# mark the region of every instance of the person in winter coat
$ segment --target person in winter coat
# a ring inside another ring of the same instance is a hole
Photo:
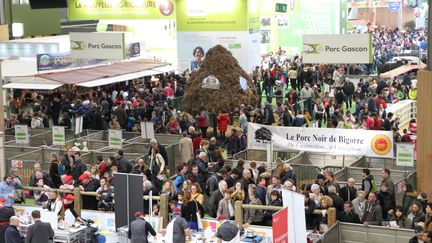
[[[368,200],[365,205],[363,216],[361,221],[362,221],[365,226],[372,225],[381,226],[382,224],[382,210],[377,200],[376,193],[374,192],[370,192],[369,195]]]
[[[228,125],[230,121],[230,119],[226,111],[222,111],[217,117],[218,127],[218,129],[222,138],[225,138],[225,134],[228,128]]]
[[[415,229],[420,222],[425,222],[425,215],[422,210],[421,205],[418,201],[415,201],[411,204],[409,216],[408,214],[407,218],[411,221],[411,229]]]
[[[412,185],[410,184],[406,184],[406,188],[405,192],[403,196],[402,205],[404,212],[405,215],[408,215],[410,212],[410,208],[412,203],[416,200],[417,196],[417,194]]]
[[[372,175],[370,175],[370,170],[368,169],[363,169],[362,172],[363,179],[362,182],[362,186],[361,190],[365,192],[366,196],[367,199],[368,197],[368,196],[371,191],[373,186],[373,182],[372,182],[374,179]]]
[[[426,212],[424,224],[424,227],[426,231],[432,231],[432,203],[428,203],[426,207]]]
[[[208,114],[205,108],[206,107],[201,107],[199,112],[197,116],[196,115],[197,122],[197,126],[200,130],[201,128],[201,133],[203,137],[206,137],[207,133],[208,123]]]
[[[272,125],[275,121],[275,120],[272,107],[271,104],[267,102],[264,109],[264,125]]]
[[[411,229],[411,222],[406,216],[403,211],[403,208],[400,206],[396,206],[396,207],[393,214],[390,218],[389,222],[396,222],[398,228],[407,229]],[[389,215],[390,217],[390,214]]]
[[[346,78],[346,80],[344,84],[343,85],[342,89],[345,96],[345,101],[347,109],[351,109],[352,105],[353,95],[355,90],[355,86],[354,85],[349,78]]]
[[[386,183],[382,183],[380,190],[377,194],[377,198],[380,203],[381,209],[382,207],[383,216],[383,220],[387,220],[389,219],[388,214],[389,211],[394,209],[395,207],[395,202],[393,194],[390,193],[388,185]]]

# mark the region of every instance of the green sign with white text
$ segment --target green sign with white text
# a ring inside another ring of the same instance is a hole
[[[180,31],[248,31],[247,1],[243,0],[177,0],[177,30]]]
[[[175,19],[176,15],[176,8],[175,0],[118,0],[114,1],[110,0],[68,0],[68,11],[70,20],[88,20],[111,19]]]
[[[276,7],[275,12],[278,12],[283,13],[287,12],[287,4],[277,3],[276,2]]]

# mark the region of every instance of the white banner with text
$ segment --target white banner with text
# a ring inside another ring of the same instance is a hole
[[[253,123],[249,123],[248,128],[248,149],[253,149],[266,150],[269,143],[272,143],[274,151],[280,151],[293,150],[322,153],[333,155],[354,155],[376,157],[394,158],[393,147],[393,139],[392,132],[386,131],[362,130],[346,129],[324,128],[291,127],[273,126],[269,126]]]
[[[351,63],[372,63],[372,38],[370,34],[348,34],[344,35],[303,35],[303,63],[332,63],[336,64]]]
[[[75,32],[71,32],[70,36],[71,54],[72,58],[79,58],[102,59],[108,59],[121,60],[126,58],[125,34],[121,32],[93,32],[87,33]]]

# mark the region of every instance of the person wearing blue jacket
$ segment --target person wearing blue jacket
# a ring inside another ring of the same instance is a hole
[[[12,180],[12,176],[9,174],[8,174],[4,176],[4,180],[0,183],[0,198],[3,198],[5,201],[4,206],[7,207],[12,207],[13,203],[14,203],[15,193],[15,185]]]

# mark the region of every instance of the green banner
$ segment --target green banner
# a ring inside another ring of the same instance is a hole
[[[243,0],[177,0],[177,30],[180,31],[248,31],[247,1]]]
[[[339,34],[342,28],[346,27],[346,21],[341,20],[341,0],[291,0],[292,3],[289,5],[286,13],[277,16],[278,34],[278,45],[289,49],[292,48],[294,52],[301,51],[302,45],[302,36],[308,34]]]
[[[175,19],[176,15],[176,8],[175,0],[118,0],[114,1],[110,0],[68,0],[68,11],[70,20],[88,20],[111,19]]]
[[[248,0],[248,7],[247,5],[248,13],[248,29],[250,34],[252,33],[256,33],[260,31],[260,0]]]

